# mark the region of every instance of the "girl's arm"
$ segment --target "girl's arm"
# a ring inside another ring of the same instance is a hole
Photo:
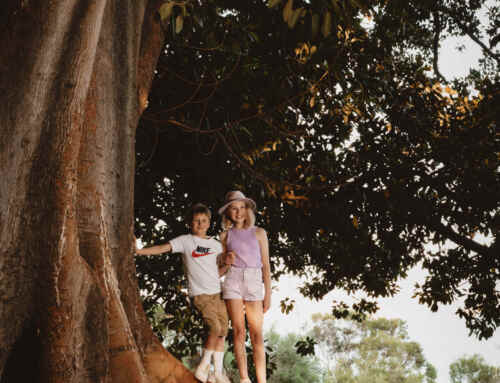
[[[263,309],[264,313],[267,312],[270,307],[271,303],[271,284],[270,271],[269,250],[269,246],[268,241],[267,234],[265,230],[261,228],[257,228],[256,232],[256,236],[258,240],[261,252],[262,264],[263,264],[262,269],[263,280],[265,289],[265,293],[263,305]]]
[[[227,232],[225,231],[221,233],[220,238],[223,249],[223,253],[222,251],[221,256],[219,259],[218,267],[219,275],[220,276],[224,275],[229,269],[231,265],[234,261],[234,252],[227,252],[226,242],[227,236]]]
[[[167,244],[158,245],[139,249],[138,250],[136,246],[136,252],[135,250],[136,255],[156,255],[172,251],[172,247],[170,243],[165,243]]]
[[[229,270],[231,266],[234,261],[234,255],[233,251],[228,253],[222,253],[221,256],[220,262],[218,266],[219,276],[221,276],[225,274]]]

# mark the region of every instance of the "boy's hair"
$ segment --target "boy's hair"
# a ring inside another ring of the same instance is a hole
[[[195,215],[200,214],[204,214],[208,216],[209,220],[211,219],[211,212],[209,208],[205,205],[201,203],[197,203],[191,207],[188,212],[185,218],[187,224],[191,224],[193,219]]]
[[[253,210],[251,205],[247,203],[245,203],[247,210],[248,219],[245,220],[245,223],[244,228],[247,229],[251,227],[255,226],[255,220],[256,220],[254,211]],[[229,217],[228,213],[229,209],[226,209],[223,214],[222,217],[222,226],[223,230],[227,230],[233,226],[233,223]]]

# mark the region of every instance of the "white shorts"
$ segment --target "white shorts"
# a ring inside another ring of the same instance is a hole
[[[222,288],[223,299],[241,299],[245,301],[262,301],[264,298],[264,286],[262,276],[262,268],[238,268],[233,266],[226,275]]]

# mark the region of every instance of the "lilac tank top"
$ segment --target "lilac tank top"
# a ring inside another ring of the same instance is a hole
[[[233,266],[239,268],[261,268],[262,266],[260,247],[255,232],[256,228],[255,226],[247,229],[230,229],[227,234],[227,239],[226,243],[228,251],[234,251],[236,254],[235,260]]]

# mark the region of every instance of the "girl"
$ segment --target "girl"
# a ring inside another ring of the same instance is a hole
[[[219,214],[222,215],[222,224],[225,231],[221,235],[221,242],[226,253],[235,253],[234,262],[225,279],[222,290],[233,329],[234,337],[234,351],[240,375],[240,383],[251,383],[248,373],[245,345],[246,332],[245,327],[245,314],[249,329],[258,383],[266,383],[266,361],[263,337],[263,315],[270,308],[271,300],[271,292],[269,251],[267,235],[264,229],[254,226],[255,220],[254,212],[256,205],[254,201],[245,197],[241,191],[231,191],[226,194],[225,203],[219,210]]]

